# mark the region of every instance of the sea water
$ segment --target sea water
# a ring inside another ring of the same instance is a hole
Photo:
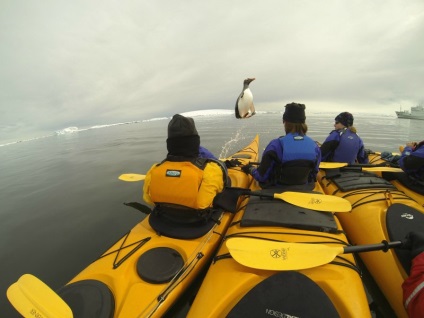
[[[99,256],[112,244],[145,216],[139,212],[122,204],[125,202],[141,201],[142,182],[124,182],[117,179],[119,175],[125,173],[144,173],[155,163],[166,157],[166,144],[167,126],[170,118],[156,118],[158,119],[84,128],[68,127],[49,136],[0,146],[1,167],[0,172],[0,317],[20,317],[6,299],[6,288],[25,273],[30,273],[40,278],[54,289],[58,289]],[[282,114],[278,112],[260,112],[250,119],[238,120],[228,111],[204,111],[186,114],[194,117],[202,144],[218,157],[223,158],[242,148],[258,133],[260,137],[260,153],[271,139],[283,135]],[[355,114],[354,125],[369,150],[397,152],[399,146],[409,141],[419,141],[424,139],[421,126],[424,121],[401,119],[388,115]],[[308,135],[321,143],[333,128],[335,113],[307,113]]]

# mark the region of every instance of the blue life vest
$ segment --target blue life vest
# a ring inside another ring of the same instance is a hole
[[[290,133],[285,136],[280,138],[279,139],[283,152],[281,163],[278,163],[274,169],[274,172],[272,178],[275,184],[291,185],[300,184],[305,184],[314,181],[314,178],[311,172],[312,172],[318,159],[316,150],[317,146],[314,140],[307,136],[303,136]]]
[[[297,160],[301,159],[306,160],[316,161],[317,159],[316,149],[317,145],[314,140],[307,136],[303,136],[296,134],[289,133],[285,136],[279,138],[280,143],[282,147],[283,151],[282,163],[293,160]]]

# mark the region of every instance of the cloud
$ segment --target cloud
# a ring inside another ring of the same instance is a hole
[[[66,127],[109,123],[143,119],[202,109],[233,108],[244,78],[251,76],[258,78],[251,86],[257,108],[279,107],[290,101],[306,102],[308,109],[319,109],[324,105],[331,107],[347,107],[385,112],[391,112],[401,104],[407,107],[421,101],[424,67],[424,45],[421,40],[424,26],[424,4],[421,0],[402,2],[395,0],[359,1],[293,1],[265,0],[258,3],[248,3],[241,1],[186,1],[182,3],[173,1],[33,1],[4,1],[0,15],[0,66],[0,127],[3,137],[18,138],[20,133],[29,134],[33,131],[52,131]]]

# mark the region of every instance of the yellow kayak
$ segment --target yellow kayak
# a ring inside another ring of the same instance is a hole
[[[378,176],[374,172],[345,170],[341,169],[326,169],[319,172],[318,179],[325,193],[345,198],[352,203],[352,211],[348,213],[336,213],[351,244],[359,245],[385,241],[402,241],[409,231],[422,229],[424,225],[424,208],[388,181]],[[375,299],[382,297],[383,303],[389,307],[384,310],[397,317],[407,317],[402,300],[402,290],[401,285],[407,276],[410,269],[411,262],[409,251],[398,249],[390,249],[386,252],[380,251],[358,253],[372,279],[369,283],[377,285],[379,294]]]
[[[298,194],[290,192],[293,205],[283,201],[281,195],[269,194],[269,190],[262,190],[264,197],[258,197],[258,192],[251,196],[245,210],[236,214],[231,225],[226,232],[223,243],[213,260],[191,307],[188,314],[189,318],[206,317],[366,317],[371,316],[359,269],[352,254],[339,255],[319,265],[309,264],[310,258],[309,254],[301,253],[294,257],[294,264],[287,266],[278,260],[290,258],[290,249],[296,249],[300,243],[313,243],[312,250],[316,244],[326,247],[343,247],[348,245],[348,241],[337,218],[330,212],[320,212],[294,205],[297,201],[300,206],[305,195],[311,197],[310,202],[320,203],[323,198],[321,186],[317,182],[314,190],[319,194],[308,192]],[[239,252],[245,253],[245,258],[235,260]],[[288,248],[279,248],[278,244],[288,244],[293,244]],[[269,247],[270,243],[276,247]]]
[[[383,172],[376,173],[392,183],[397,189],[403,192],[413,199],[419,204],[424,207],[424,186],[415,184],[403,173],[392,173],[383,171]],[[380,153],[373,153],[369,154],[370,164],[383,164],[388,162],[382,159]]]
[[[107,250],[104,254],[82,271],[58,292],[71,308],[75,317],[162,317],[202,272],[209,263],[233,218],[234,214],[229,212],[219,212],[216,216],[217,220],[200,226],[192,227],[176,224],[169,229],[172,233],[171,238],[164,233],[158,233],[150,224],[148,216]],[[236,153],[228,159],[237,158],[245,164],[249,161],[257,161],[259,137],[257,135],[249,145]],[[249,188],[253,178],[247,175],[238,167],[228,169],[232,187]],[[242,197],[238,201],[239,208],[243,207],[248,200]]]

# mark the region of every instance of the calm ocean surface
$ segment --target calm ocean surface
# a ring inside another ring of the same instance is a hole
[[[166,137],[169,118],[92,129],[0,146],[0,237],[0,317],[20,317],[6,299],[6,288],[25,273],[34,274],[54,289],[61,287],[145,216],[121,203],[141,200],[142,182],[127,183],[117,180],[121,173],[145,173],[152,164],[163,159],[166,154]],[[281,113],[259,113],[250,119],[237,121],[233,114],[205,114],[194,117],[202,144],[218,156],[223,158],[246,145],[256,134],[260,134],[260,146],[261,152],[270,140],[283,134]],[[416,120],[398,119],[393,115],[355,114],[354,124],[368,149],[395,152],[408,141],[419,141],[424,139],[423,127],[424,121]],[[333,128],[335,113],[307,114],[308,135],[321,143]]]

